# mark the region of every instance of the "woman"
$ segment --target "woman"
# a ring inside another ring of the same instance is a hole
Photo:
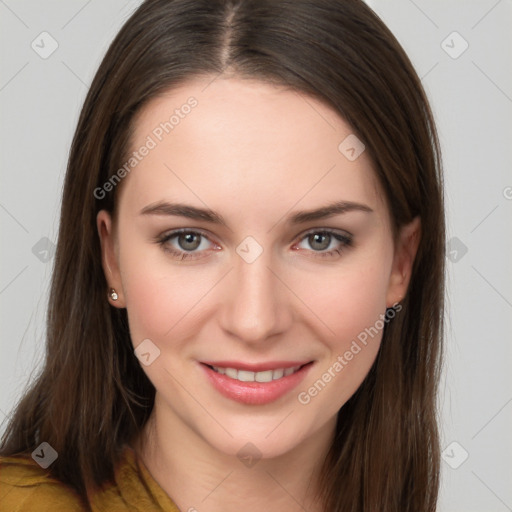
[[[126,23],[109,49],[91,85],[76,130],[64,186],[60,228],[48,315],[46,364],[38,380],[20,401],[4,436],[0,452],[1,505],[9,510],[43,510],[48,504],[68,510],[195,510],[203,512],[264,509],[323,511],[435,511],[439,481],[439,445],[435,403],[441,360],[444,275],[444,214],[439,146],[431,111],[417,75],[400,45],[372,10],[359,0],[146,0]]]

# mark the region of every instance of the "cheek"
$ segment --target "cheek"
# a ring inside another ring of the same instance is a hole
[[[171,257],[157,251],[149,251],[132,243],[132,250],[122,256],[120,262],[121,274],[132,340],[135,345],[146,338],[161,342],[168,337],[179,339],[187,338],[186,328],[193,323],[194,316],[200,308],[200,301],[208,292],[212,285],[212,277],[196,267],[187,267],[177,268],[176,264],[171,262]]]
[[[388,260],[384,255],[376,261],[359,261],[354,264],[340,265],[339,269],[328,273],[301,277],[295,280],[297,284],[294,288],[297,294],[314,313],[318,323],[318,330],[326,334],[324,341],[332,353],[343,352],[358,335],[374,325],[386,309],[386,298],[389,276],[388,268],[389,264]]]
[[[385,324],[386,296],[391,258],[387,251],[381,251],[370,259],[360,260],[352,265],[341,266],[334,276],[302,280],[301,289],[298,293],[308,297],[307,301],[318,317],[317,330],[326,333],[322,341],[326,351],[316,371],[302,386],[298,398],[299,403],[303,405],[311,404],[305,410],[317,417],[327,418],[335,414],[354,393],[361,384],[371,368],[379,349]]]

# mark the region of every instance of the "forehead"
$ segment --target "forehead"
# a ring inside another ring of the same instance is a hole
[[[126,178],[123,195],[137,206],[142,207],[152,201],[189,198],[196,203],[200,200],[225,212],[229,206],[224,200],[229,200],[235,213],[242,205],[234,200],[243,199],[244,212],[258,214],[275,203],[290,207],[299,201],[302,207],[317,206],[319,202],[345,200],[370,202],[377,208],[381,196],[370,159],[365,151],[354,160],[347,157],[345,141],[357,151],[361,149],[350,126],[328,105],[300,92],[254,80],[209,77],[188,82],[170,90],[149,102],[136,116],[130,151],[137,151],[145,146],[149,148]]]

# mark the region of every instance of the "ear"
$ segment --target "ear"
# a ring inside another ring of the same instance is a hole
[[[108,286],[107,295],[109,303],[114,307],[121,308],[125,308],[125,301],[118,261],[116,239],[111,214],[105,210],[100,210],[97,215],[97,227],[100,240],[102,256],[102,265]],[[112,287],[117,292],[118,298],[115,302],[111,297],[109,291]]]
[[[406,295],[411,276],[414,261],[418,248],[421,235],[421,223],[419,217],[415,217],[410,223],[402,227],[398,234],[389,282],[386,304],[388,308],[401,301]]]

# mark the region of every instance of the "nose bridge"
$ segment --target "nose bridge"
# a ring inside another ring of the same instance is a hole
[[[286,298],[281,289],[279,281],[274,274],[271,251],[266,249],[249,237],[237,247],[237,252],[234,256],[234,267],[230,277],[223,314],[223,328],[240,339],[247,342],[255,342],[262,341],[286,328],[286,320],[289,316]]]

